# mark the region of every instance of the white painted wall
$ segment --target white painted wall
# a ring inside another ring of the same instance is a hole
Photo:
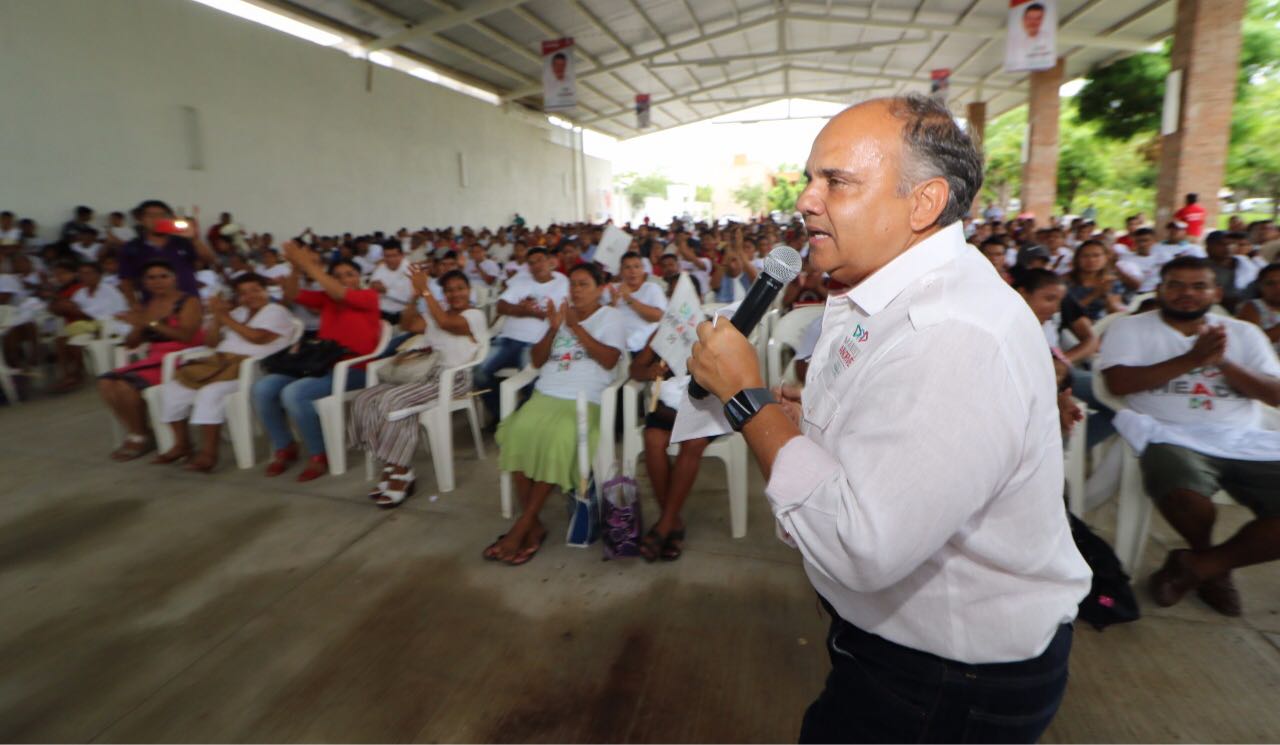
[[[40,222],[42,235],[54,234],[76,204],[126,212],[144,198],[159,197],[176,206],[198,204],[207,219],[226,209],[249,229],[287,237],[309,226],[322,233],[427,226],[504,224],[518,211],[533,224],[579,218],[583,197],[575,195],[574,150],[551,142],[551,127],[408,75],[375,66],[372,92],[365,91],[365,62],[185,0],[0,0],[0,207]],[[197,109],[205,168],[191,171],[183,106]],[[588,156],[586,193],[597,195],[610,187],[611,164]],[[465,154],[468,186],[460,186],[458,152]]]

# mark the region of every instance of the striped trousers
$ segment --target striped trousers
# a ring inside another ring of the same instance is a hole
[[[433,376],[428,380],[420,383],[400,384],[382,384],[363,390],[354,400],[352,413],[348,423],[348,439],[369,451],[380,461],[388,465],[409,467],[419,442],[420,426],[418,416],[412,416],[393,422],[387,421],[388,414],[401,409],[429,404],[438,399],[439,377]],[[470,375],[456,376],[452,396],[456,398],[466,395],[471,388]]]

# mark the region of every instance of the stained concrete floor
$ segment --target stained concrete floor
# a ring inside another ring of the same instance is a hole
[[[496,461],[478,460],[460,430],[457,490],[431,501],[434,484],[428,457],[419,457],[420,493],[396,511],[379,511],[365,500],[362,470],[304,485],[225,465],[211,477],[174,468],[108,461],[106,416],[88,391],[0,409],[0,657],[0,741],[408,741],[587,742],[794,741],[803,709],[820,688],[826,667],[822,643],[825,627],[795,554],[775,540],[757,474],[753,474],[749,536],[730,539],[723,472],[717,463],[703,470],[687,512],[691,540],[684,558],[675,563],[603,562],[597,550],[570,549],[552,542],[527,566],[515,569],[482,561],[478,553],[505,525],[498,512]],[[1242,620],[1218,617],[1193,598],[1167,611],[1145,604],[1141,622],[1100,632],[1079,628],[1067,698],[1045,741],[1255,742],[1280,740],[1280,565],[1240,572],[1247,612]],[[1142,573],[1146,576],[1176,539],[1158,519]],[[1115,518],[1106,505],[1090,518],[1106,535]],[[1244,511],[1228,507],[1223,515],[1224,532],[1246,520]],[[561,510],[547,509],[551,530],[564,529]]]

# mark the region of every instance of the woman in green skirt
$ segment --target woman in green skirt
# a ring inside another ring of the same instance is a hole
[[[589,444],[592,458],[598,441],[600,405],[603,390],[608,387],[625,344],[626,326],[620,311],[600,304],[604,286],[600,270],[593,264],[580,264],[569,271],[569,298],[558,308],[548,300],[547,309],[548,331],[531,349],[531,363],[541,369],[532,396],[521,408],[500,423],[495,437],[500,449],[500,468],[513,474],[522,512],[511,529],[483,551],[484,558],[516,565],[527,563],[539,551],[547,532],[538,515],[553,487],[570,490],[578,481],[576,421],[576,402],[579,392],[584,392],[589,402]]]

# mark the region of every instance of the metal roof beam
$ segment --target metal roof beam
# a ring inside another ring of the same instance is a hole
[[[923,31],[998,39],[1006,38],[1005,18],[975,19],[974,24],[952,24],[914,21],[910,22],[881,20],[877,18],[857,17],[834,14],[794,12],[788,14],[789,20],[825,23],[838,23],[864,27],[903,31]],[[1057,38],[1061,45],[1110,48],[1136,52],[1145,50],[1151,44],[1148,40],[1128,37],[1100,36],[1093,34],[1059,30]]]
[[[688,91],[682,94],[668,96],[652,100],[651,107],[655,107],[671,103],[684,101],[694,96],[754,80],[783,70],[785,66],[780,65],[758,72],[754,71],[737,76],[731,77],[716,83],[702,86],[696,89]],[[607,112],[581,121],[583,125],[625,114],[633,109],[628,108]]]
[[[810,91],[793,91],[788,95],[775,93],[767,94],[721,98],[712,98],[697,100],[688,100],[684,102],[689,105],[724,103],[735,103],[754,100],[763,97],[776,99],[795,98],[803,98],[813,96],[839,96],[843,94],[860,93],[894,87],[889,84],[852,88],[838,88]]]
[[[739,34],[775,21],[777,14],[772,12],[768,15],[740,25],[733,25],[719,31],[695,37],[685,41],[666,45],[662,48],[646,53],[629,55],[624,59],[598,67],[577,76],[577,80],[581,81],[602,75],[627,67],[649,61],[657,57],[690,48],[732,35]],[[507,94],[504,98],[508,100],[520,98],[537,93],[541,90],[541,86],[525,86]]]
[[[857,53],[885,46],[909,45],[928,42],[931,38],[930,34],[918,39],[871,42],[851,45],[847,44],[805,49],[793,49],[786,51],[756,53],[752,54],[728,55],[712,58],[703,58],[671,62],[652,62],[645,65],[651,69],[658,68],[678,67],[688,65],[705,66],[719,66],[739,61],[754,60],[788,59],[803,56],[817,54]]]
[[[398,45],[413,39],[449,29],[522,4],[525,0],[481,0],[465,7],[413,26],[397,33],[369,41],[362,45],[366,53]]]
[[[876,80],[926,84],[928,80],[919,76],[907,73],[879,72],[876,68],[868,67],[829,67],[818,64],[794,63],[790,66],[796,70],[824,73]],[[1025,88],[1012,86],[992,85],[981,83],[984,88],[995,91],[1026,93]],[[980,83],[980,78],[954,78],[950,79],[954,85],[976,85]]]

